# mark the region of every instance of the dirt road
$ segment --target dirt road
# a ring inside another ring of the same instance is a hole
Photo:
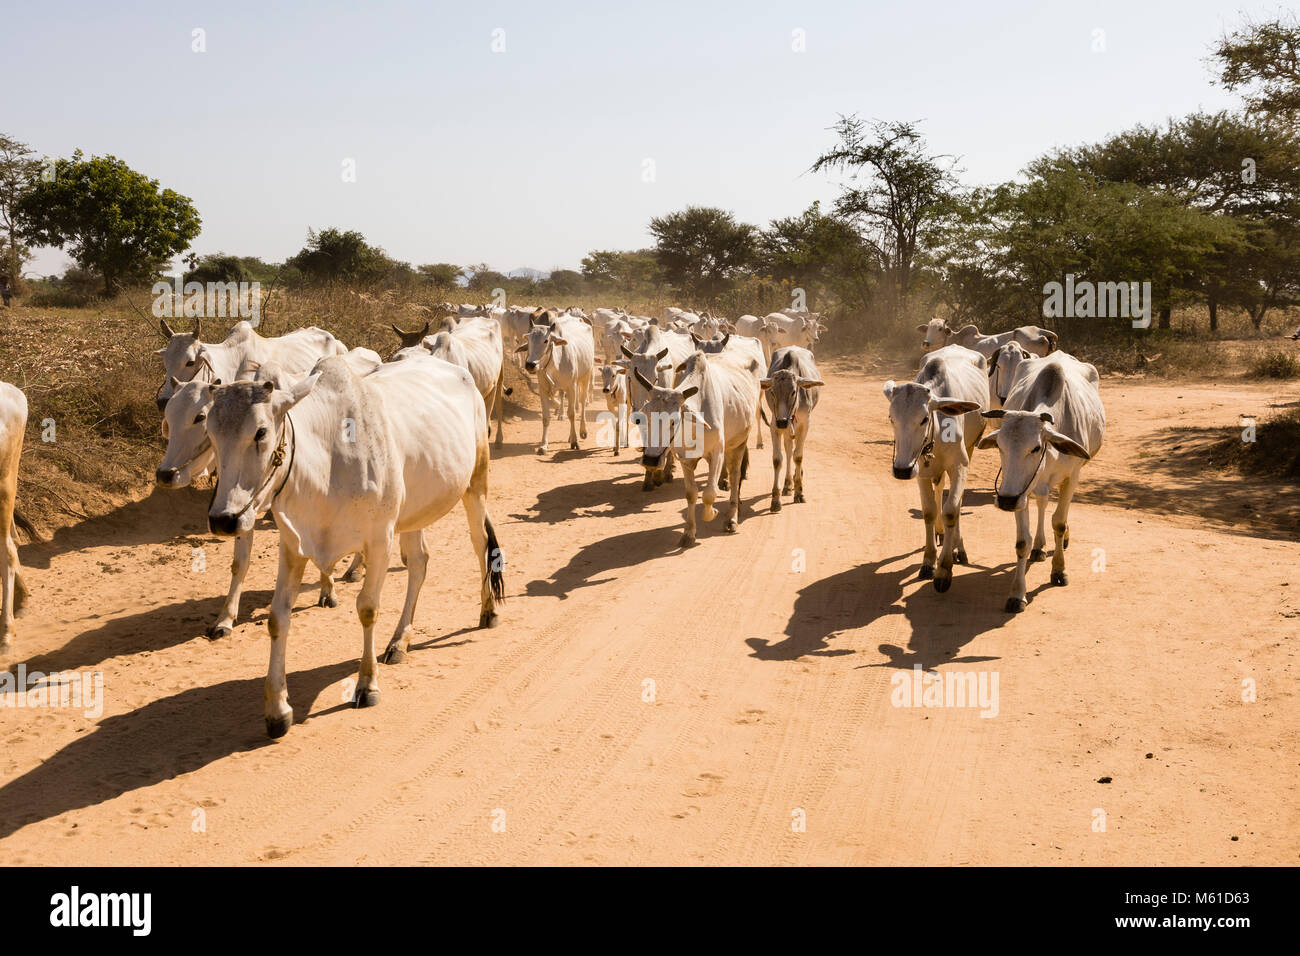
[[[345,706],[361,643],[349,583],[339,609],[317,609],[314,584],[298,598],[287,654],[297,723],[281,742],[264,739],[261,702],[276,536],[260,531],[237,629],[220,643],[202,638],[226,589],[230,544],[206,536],[203,491],[158,493],[22,550],[35,609],[19,623],[11,670],[103,673],[103,715],[67,708],[0,708],[0,860],[13,864],[690,863],[725,864],[1285,864],[1300,861],[1300,660],[1300,537],[1295,496],[1203,469],[1198,432],[1300,397],[1300,388],[1103,382],[1111,431],[1073,506],[1069,588],[1050,588],[1046,564],[1031,567],[1029,608],[1017,617],[1003,612],[1013,558],[1013,519],[990,505],[995,456],[979,452],[963,519],[970,561],[944,596],[917,579],[922,532],[914,483],[892,479],[881,380],[907,372],[831,362],[806,461],[808,502],[768,513],[769,452],[754,452],[739,534],[703,525],[697,547],[680,552],[681,482],[643,495],[634,456],[599,450],[532,452],[541,425],[517,408],[504,453],[492,463],[493,512],[508,563],[502,627],[477,631],[477,570],[459,510],[428,532],[433,557],[408,662],[381,670],[382,706],[364,711]],[[947,676],[969,671],[997,681],[996,707],[895,707],[895,684],[922,680],[915,666]],[[405,575],[389,575],[379,627],[385,641],[400,608]],[[194,547],[204,548],[207,571],[193,571]]]

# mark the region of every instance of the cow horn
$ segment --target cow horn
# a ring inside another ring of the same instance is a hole
[[[159,323],[162,334],[169,339],[176,334],[177,334],[164,319],[160,319]]]
[[[633,373],[638,382],[647,390],[653,390],[654,384],[647,379],[639,369],[633,369]]]

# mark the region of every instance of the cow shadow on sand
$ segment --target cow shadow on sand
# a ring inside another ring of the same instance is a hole
[[[979,635],[1002,626],[1013,616],[1003,610],[1010,583],[1006,572],[1014,566],[1006,563],[995,567],[959,566],[950,591],[941,594],[927,581],[918,581],[920,549],[862,565],[813,582],[799,592],[782,640],[747,639],[754,658],[771,661],[793,661],[805,656],[835,657],[858,653],[853,649],[832,644],[839,635],[866,627],[884,618],[900,615],[911,629],[906,647],[882,643],[877,648],[886,660],[861,666],[910,668],[919,663],[924,670],[947,663],[990,661],[997,658],[960,652]]]
[[[193,771],[233,754],[273,745],[264,735],[263,708],[263,676],[189,689],[123,714],[102,719],[92,732],[80,736],[35,768],[0,787],[0,840],[25,826],[97,804]],[[288,675],[288,688],[298,722],[302,722],[323,690],[356,672],[356,660],[347,660]]]

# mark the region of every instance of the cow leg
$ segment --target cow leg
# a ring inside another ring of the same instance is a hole
[[[789,496],[793,491],[794,465],[794,442],[792,429],[788,427],[780,432],[780,437],[783,447],[786,464],[782,487],[782,493]]]
[[[925,532],[925,544],[922,563],[918,577],[919,581],[933,579],[936,557],[935,534],[935,524],[938,514],[934,482],[928,477],[918,474],[916,481],[918,486]]]
[[[593,376],[589,374],[586,378],[586,383],[581,392],[582,396],[581,406],[579,414],[580,438],[585,439],[588,437],[587,426],[587,412],[593,385]]]
[[[794,503],[804,503],[806,499],[803,490],[803,455],[807,432],[807,422],[801,422],[799,426],[795,426],[794,451]]]
[[[413,627],[413,619],[420,591],[426,578],[428,559],[428,552],[422,530],[402,533],[400,546],[407,557],[407,587],[403,609],[393,636],[386,649],[384,660],[386,664],[398,664],[405,660]]]
[[[770,510],[777,513],[782,509],[781,494],[781,480],[784,457],[781,439],[775,424],[769,424],[771,443],[771,453],[773,465],[773,480],[771,494]],[[762,430],[760,426],[760,436]],[[761,442],[758,447],[762,447]]]
[[[8,653],[11,649],[16,592],[18,561],[17,549],[12,537],[12,506],[1,508],[3,514],[0,518],[0,532],[4,538],[4,545],[0,550],[0,611],[0,653]]]
[[[318,607],[336,608],[340,604],[336,591],[334,577],[334,564],[329,567],[321,570],[320,579],[320,593],[317,603]]]
[[[268,631],[270,638],[270,657],[265,686],[265,723],[268,737],[275,739],[286,735],[293,722],[293,711],[288,699],[286,679],[286,653],[292,607],[301,584],[307,561],[306,557],[299,552],[297,540],[291,540],[287,532],[282,528],[277,582],[268,620]]]
[[[764,446],[763,443],[763,423],[762,412],[764,401],[761,390],[756,408],[755,417],[755,421],[757,436],[757,449],[762,450]]]
[[[1036,498],[1037,514],[1037,526],[1029,559],[1031,563],[1045,561],[1045,518],[1050,490],[1048,494]]]
[[[504,362],[499,375],[495,392],[495,401],[497,417],[497,428],[494,447],[501,448],[503,443],[504,394]]]
[[[728,512],[724,526],[725,531],[735,533],[738,529],[743,465],[743,461],[746,445],[742,444],[734,448],[726,450],[727,466],[732,477]]]
[[[685,527],[680,542],[682,549],[696,544],[697,526],[696,520],[697,488],[695,473],[696,465],[701,459],[684,459],[682,461],[682,473],[686,504],[684,513]],[[709,483],[706,483],[704,516],[706,521],[711,520],[712,502],[708,496]],[[712,462],[708,462],[709,474],[708,482],[711,482]]]
[[[941,510],[945,531],[943,545],[934,581],[935,590],[945,592],[950,588],[952,580],[954,557],[959,546],[959,525],[961,505],[966,477],[966,467],[958,467],[951,477],[951,487]]]
[[[578,434],[576,419],[578,415],[578,397],[582,388],[582,382],[577,382],[568,393],[568,418],[570,426],[569,442],[571,449],[579,449]],[[585,436],[585,423],[583,423],[583,431]]]
[[[542,436],[540,444],[537,449],[538,454],[547,452],[551,404],[552,398],[549,383],[543,381],[544,371],[539,376],[539,384],[542,418]]]
[[[339,580],[349,583],[354,583],[361,579],[361,572],[364,566],[362,556],[360,552],[353,553],[351,562],[348,568]]]
[[[629,431],[630,429],[630,405],[625,402],[619,407],[619,414],[621,418],[622,440],[624,449],[629,447],[630,439]]]
[[[481,473],[477,469],[470,488],[462,498],[467,517],[471,542],[478,559],[481,583],[480,628],[496,628],[499,619],[496,607],[497,603],[503,600],[503,558],[487,509],[487,471],[485,459]]]
[[[356,606],[359,619],[363,629],[363,647],[353,705],[358,708],[378,705],[380,697],[374,639],[374,628],[383,584],[387,571],[387,558],[391,551],[392,533],[390,528],[384,536],[365,545],[363,550],[367,568],[364,582],[357,598]],[[408,569],[411,562],[419,560],[415,555],[408,555]]]
[[[1052,563],[1051,584],[1058,586],[1067,586],[1068,580],[1065,570],[1065,551],[1068,546],[1069,535],[1068,524],[1068,512],[1075,486],[1074,479],[1067,477],[1060,485],[1058,491],[1058,504],[1053,514],[1052,524],[1055,542]]]
[[[253,532],[251,529],[235,537],[231,570],[231,579],[227,596],[219,613],[217,621],[207,631],[207,635],[211,640],[229,636],[232,632],[237,615],[244,582],[250,563],[253,544]]]
[[[663,482],[670,482],[673,480],[676,461],[675,453],[670,449],[667,454],[667,459],[665,467],[663,471]]]
[[[1030,536],[1028,503],[1025,502],[1015,511],[1016,527],[1017,531],[1016,544],[1017,565],[1012,592],[1006,603],[1005,610],[1011,613],[1017,613],[1023,610],[1027,602],[1026,570],[1029,562]]]

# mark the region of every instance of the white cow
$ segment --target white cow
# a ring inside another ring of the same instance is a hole
[[[650,396],[642,410],[646,418],[646,440],[642,461],[647,469],[662,468],[669,452],[681,460],[686,504],[682,547],[692,546],[697,538],[695,465],[706,459],[708,469],[703,496],[703,520],[712,522],[717,513],[714,506],[724,465],[730,478],[730,502],[723,527],[729,532],[738,531],[741,487],[747,468],[749,431],[759,396],[762,367],[758,359],[735,352],[712,355],[697,351],[688,358],[676,387],[659,386],[635,369],[632,375]]]
[[[649,381],[661,386],[672,387],[677,380],[676,370],[695,350],[695,344],[688,334],[663,329],[653,324],[633,337],[633,345],[620,347],[624,358],[620,363],[632,377],[628,382],[629,402],[633,420],[641,430],[643,448],[649,439],[643,407],[650,398],[650,391],[641,385],[641,380]],[[673,479],[675,456],[670,449],[659,466],[646,468],[642,489],[648,491]]]
[[[783,311],[770,313],[763,320],[768,327],[772,348],[777,349],[790,346],[802,347],[810,351],[815,351],[815,347],[825,326],[820,320],[820,313],[799,313]]]
[[[504,396],[510,392],[504,388],[503,343],[501,327],[491,315],[465,319],[449,331],[444,330],[422,338],[413,344],[408,339],[414,333],[404,333],[393,327],[401,338],[403,346],[392,358],[398,359],[414,352],[423,351],[463,368],[470,372],[483,399],[490,420],[494,407],[497,415],[497,432],[495,443],[499,449],[503,441]]]
[[[164,411],[163,434],[168,441],[164,457],[155,474],[157,484],[167,489],[188,487],[195,478],[210,474],[216,463],[216,455],[206,427],[212,404],[212,391],[209,385],[221,385],[222,381],[218,379],[212,382],[192,381],[179,385]],[[228,592],[215,622],[205,632],[209,638],[218,639],[232,634],[253,548],[252,527],[236,537]],[[261,363],[245,360],[232,380],[267,382],[282,390],[288,389],[303,377],[289,375],[273,360]],[[370,349],[356,348],[342,358],[357,375],[366,375],[381,364],[381,357]],[[317,606],[334,608],[339,605],[333,577],[322,568]],[[359,555],[341,578],[347,581],[357,580],[361,561]]]
[[[1052,522],[1055,539],[1050,583],[1057,586],[1066,586],[1065,551],[1069,543],[1068,507],[1078,484],[1081,467],[1099,452],[1105,434],[1105,412],[1099,392],[1099,377],[1095,367],[1060,351],[1047,356],[1027,358],[1021,362],[1003,408],[986,412],[984,417],[1001,421],[999,429],[981,438],[979,448],[998,448],[1003,468],[995,490],[998,509],[1015,512],[1017,569],[1006,610],[1016,614],[1026,606],[1026,572],[1028,563],[1045,559],[1045,511],[1052,489],[1057,489],[1058,503]],[[1037,498],[1038,521],[1031,552],[1027,495]]]
[[[535,318],[526,340],[516,351],[526,354],[525,371],[536,374],[542,409],[542,436],[537,452],[547,452],[552,396],[556,392],[567,398],[570,427],[569,443],[572,449],[578,449],[579,427],[582,439],[586,437],[586,408],[594,372],[594,341],[592,327],[585,321],[543,313]]]
[[[982,335],[976,325],[969,324],[954,332],[945,320],[934,318],[925,324],[917,325],[917,330],[923,333],[923,351],[929,352],[949,344],[955,344],[978,351],[989,360],[1000,346],[1014,342],[1033,355],[1044,356],[1050,354],[1057,346],[1057,336],[1054,332],[1034,326],[1026,326],[993,335]]]
[[[960,517],[970,458],[985,427],[980,412],[988,406],[988,379],[986,362],[980,353],[958,346],[948,346],[927,355],[914,381],[897,385],[891,380],[883,386],[894,436],[893,475],[899,480],[917,480],[925,527],[925,549],[919,579],[932,579],[936,590],[944,593],[951,587],[953,563],[968,563],[961,534]],[[936,524],[942,499],[942,549],[936,569]],[[942,495],[945,476],[951,485],[945,500]]]
[[[614,455],[619,455],[621,447],[628,447],[628,418],[629,414],[628,395],[628,385],[625,366],[607,364],[600,367],[602,382],[602,392],[605,397],[608,412],[614,416],[615,430],[613,445]]]
[[[805,499],[803,488],[803,467],[804,449],[812,415],[819,400],[820,388],[824,385],[811,352],[799,347],[791,346],[776,350],[766,376],[760,383],[771,413],[772,458],[774,471],[771,495],[771,511],[778,512],[782,509],[781,494],[793,494],[794,503],[803,503]],[[782,481],[783,463],[785,474]]]
[[[202,381],[220,379],[226,382],[234,381],[238,369],[245,360],[277,362],[289,375],[306,375],[320,358],[346,353],[347,348],[330,333],[315,327],[296,330],[280,337],[264,338],[246,321],[237,322],[223,342],[213,344],[200,341],[200,329],[197,320],[194,333],[175,333],[165,320],[160,320],[160,329],[168,338],[167,345],[155,353],[163,357],[165,368],[164,382],[155,399],[161,412],[177,386],[196,378]]]
[[[268,382],[214,386],[209,429],[218,457],[219,480],[208,515],[212,532],[229,537],[251,529],[256,512],[269,507],[280,530],[280,565],[269,621],[271,652],[265,695],[267,736],[282,737],[294,721],[284,678],[291,609],[308,559],[327,569],[351,551],[362,552],[367,573],[356,602],[364,643],[353,705],[370,707],[380,701],[373,631],[393,540],[398,537],[407,560],[407,591],[403,610],[385,657],[390,665],[405,659],[415,608],[429,559],[422,531],[460,502],[464,505],[481,578],[479,627],[496,625],[496,603],[503,598],[502,558],[487,508],[489,458],[485,407],[468,371],[433,357],[415,356],[400,362],[386,363],[365,377],[357,376],[341,358],[324,360],[307,378],[285,391]],[[354,422],[354,441],[340,441],[339,422]]]
[[[28,411],[25,394],[18,388],[7,383],[0,383],[0,654],[8,654],[12,647],[14,618],[23,612],[30,594],[21,577],[19,558],[13,532],[15,524],[34,538],[36,530],[15,510],[19,465]]]

